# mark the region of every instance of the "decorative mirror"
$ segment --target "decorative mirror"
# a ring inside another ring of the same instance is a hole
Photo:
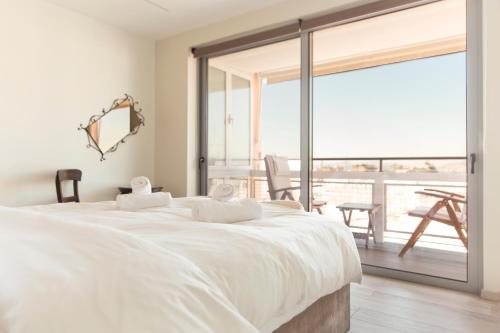
[[[109,109],[103,109],[102,113],[91,117],[87,126],[80,125],[79,130],[84,130],[88,137],[88,143],[87,148],[93,148],[101,154],[101,161],[105,160],[104,156],[109,153],[116,151],[120,143],[124,143],[127,137],[138,133],[140,126],[145,126],[144,117],[141,113],[142,109],[137,108],[138,103],[130,96],[126,94],[124,98],[116,99]]]

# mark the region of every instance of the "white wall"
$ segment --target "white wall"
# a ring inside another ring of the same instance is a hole
[[[500,134],[499,128],[500,124],[500,0],[485,0],[483,10],[483,19],[484,85],[484,190],[483,194],[484,198],[484,290],[496,293],[496,297],[500,297],[500,242],[499,238],[500,232]]]
[[[166,39],[157,44],[157,133],[157,143],[155,156],[156,176],[159,183],[164,184],[177,195],[196,194],[196,152],[197,136],[196,70],[195,61],[190,56],[190,47],[221,38],[319,12],[333,10],[338,6],[356,2],[352,0],[325,1],[321,0],[308,1],[290,0],[279,5],[245,15]],[[484,36],[486,65],[485,90],[485,150],[484,169],[485,173],[484,204],[484,288],[493,292],[500,292],[500,262],[497,258],[500,252],[500,242],[496,239],[500,233],[500,205],[496,202],[500,185],[500,131],[496,128],[500,121],[500,95],[498,90],[500,86],[500,0],[485,0],[485,31]]]
[[[54,182],[55,170],[62,168],[80,168],[83,172],[81,195],[83,200],[101,200],[112,199],[116,193],[116,186],[127,183],[132,176],[139,174],[154,177],[154,129],[155,42],[138,38],[79,14],[39,0],[1,0],[0,5],[0,103],[1,110],[0,149],[0,205],[20,205],[56,202]],[[137,135],[131,138],[104,162],[100,163],[98,153],[86,148],[87,140],[85,134],[77,129],[80,123],[87,123],[90,116],[101,112],[102,108],[108,107],[115,98],[121,97],[125,93],[129,93],[139,101],[144,110],[146,125]]]

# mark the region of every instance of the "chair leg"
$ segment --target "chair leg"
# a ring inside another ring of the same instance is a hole
[[[319,207],[315,207],[315,208],[318,212],[320,215],[324,215],[323,214],[321,207],[317,206]]]
[[[423,230],[419,233],[418,234],[414,241],[412,243],[410,248],[413,248],[424,233],[426,229],[432,220],[433,219],[428,219],[427,223],[423,226]]]
[[[425,231],[431,220],[429,217],[432,216],[440,210],[446,204],[442,201],[438,201],[427,213],[423,218],[408,241],[399,254],[399,257],[403,257],[408,250],[413,247]]]
[[[466,234],[465,233],[463,228],[459,225],[454,225],[454,227],[459,237],[459,238],[463,244],[466,249],[468,249],[468,239]]]
[[[408,250],[413,247],[418,240],[424,232],[431,220],[429,218],[425,217],[421,220],[421,221],[408,241],[399,254],[399,257],[403,257]]]
[[[458,220],[457,216],[454,210],[451,205],[447,202],[446,204],[446,208],[451,221],[453,226],[455,229],[461,241],[466,249],[468,249],[468,239],[461,224]]]

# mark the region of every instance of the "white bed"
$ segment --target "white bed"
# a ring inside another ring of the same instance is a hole
[[[4,315],[1,323],[13,332],[28,332],[13,329],[26,314],[28,322],[36,323],[52,313],[46,321],[55,320],[62,304],[49,300],[65,297],[68,289],[76,293],[67,299],[68,311],[84,292],[87,305],[73,311],[66,322],[60,322],[45,332],[63,332],[79,318],[88,318],[87,323],[97,322],[92,332],[113,331],[110,327],[120,327],[122,332],[156,332],[155,327],[172,327],[168,332],[272,332],[322,297],[333,293],[349,283],[361,281],[361,264],[352,234],[344,224],[328,218],[270,204],[264,204],[264,218],[235,224],[201,223],[192,220],[190,206],[196,199],[175,199],[172,208],[161,208],[132,212],[118,211],[113,202],[50,205],[0,211],[3,218],[14,222],[1,225],[1,237],[11,241],[1,243],[0,256],[7,265],[2,265],[1,271],[2,277],[14,272],[13,276],[23,277],[21,281],[11,278],[0,287],[0,311],[10,313],[10,317]],[[44,280],[51,285],[60,280],[58,287],[23,291],[20,299],[11,304],[3,297],[5,289],[16,290]],[[137,326],[149,322],[158,323],[150,329],[131,330],[124,324],[134,321]],[[117,238],[139,244],[134,250],[117,243]],[[122,305],[123,292],[129,290],[131,283],[136,289]],[[160,306],[179,314],[166,318],[161,314]],[[20,302],[27,305],[29,309],[24,312],[13,306]],[[144,308],[131,303],[135,297],[141,298]],[[43,259],[35,269],[36,260],[30,261],[40,253]],[[132,306],[134,316],[127,318],[127,306]],[[97,323],[115,325],[100,330]],[[162,293],[178,295],[178,299],[161,296]],[[21,246],[15,239],[22,236]],[[32,308],[40,305],[40,311]]]

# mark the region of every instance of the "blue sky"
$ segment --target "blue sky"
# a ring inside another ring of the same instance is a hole
[[[466,68],[465,52],[448,55],[318,77],[313,80],[313,147],[314,157],[357,157],[466,156]],[[264,154],[271,153],[293,157],[299,157],[299,142],[300,124],[299,117],[300,99],[299,80],[262,86],[262,145]]]

